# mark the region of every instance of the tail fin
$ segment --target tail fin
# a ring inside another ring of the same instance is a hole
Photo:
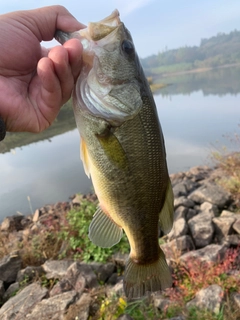
[[[171,273],[168,266],[166,262],[165,256],[162,250],[160,248],[160,255],[158,260],[153,263],[149,264],[138,264],[133,261],[130,256],[126,264],[125,274],[124,281],[124,290],[127,298],[138,298],[144,296],[148,292],[153,292],[162,290],[172,286],[172,280]]]

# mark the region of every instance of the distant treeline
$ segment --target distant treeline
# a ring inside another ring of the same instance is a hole
[[[180,47],[179,49],[167,50],[143,59],[141,59],[142,64],[145,71],[148,75],[156,73],[163,73],[183,71],[199,68],[209,68],[230,64],[240,63],[240,31],[235,30],[227,34],[223,33],[219,33],[215,36],[208,39],[202,39],[199,46],[189,47],[191,46]]]

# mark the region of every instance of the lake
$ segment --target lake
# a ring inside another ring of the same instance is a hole
[[[170,173],[187,170],[192,166],[212,164],[210,154],[217,148],[224,146],[230,151],[236,148],[224,135],[232,136],[239,131],[240,115],[240,67],[218,69],[206,72],[166,77],[162,77],[155,80],[171,84],[158,91],[154,96],[165,139],[167,154],[168,165]],[[27,214],[46,204],[61,201],[67,201],[70,195],[77,193],[85,193],[93,191],[91,182],[85,175],[79,156],[79,135],[76,128],[70,101],[61,111],[58,117],[52,126],[41,134],[17,133],[8,133],[4,141],[0,143],[0,179],[1,183],[0,194],[0,221],[6,216],[18,213]]]

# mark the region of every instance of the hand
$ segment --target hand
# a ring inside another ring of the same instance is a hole
[[[53,39],[56,29],[60,29],[67,32],[72,32],[80,29],[85,26],[81,24],[63,7],[59,6],[51,6],[34,10],[13,12],[8,14],[0,15],[0,40],[1,44],[0,57],[0,116],[5,122],[7,131],[19,131],[40,132],[47,128],[53,121],[59,112],[60,108],[70,97],[75,82],[81,67],[81,58],[82,48],[81,43],[75,39],[68,40],[63,46],[57,46],[49,50],[40,46],[41,40],[48,41]]]

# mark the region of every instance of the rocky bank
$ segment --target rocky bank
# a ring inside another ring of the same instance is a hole
[[[47,260],[39,266],[28,266],[23,269],[22,264],[21,249],[16,251],[16,244],[26,243],[26,239],[37,229],[43,227],[43,222],[46,217],[52,216],[61,223],[61,214],[73,206],[80,205],[78,197],[74,197],[70,202],[46,206],[36,211],[34,215],[24,216],[14,216],[5,218],[0,227],[2,236],[8,234],[9,243],[0,243],[0,245],[7,247],[6,254],[0,260],[0,319],[4,320],[31,319],[61,319],[65,320],[76,319],[98,319],[98,313],[101,306],[98,297],[102,295],[110,298],[123,296],[122,275],[118,273],[119,266],[123,266],[126,255],[115,255],[110,262],[105,264],[95,263],[86,264],[80,261],[66,260]],[[171,175],[171,179],[175,198],[174,203],[175,210],[174,217],[174,226],[171,232],[162,238],[161,246],[174,273],[174,266],[179,263],[187,269],[189,261],[211,265],[224,260],[230,247],[238,250],[234,268],[226,270],[226,274],[233,276],[240,285],[240,216],[230,195],[214,181],[223,174],[220,170],[206,167],[195,167],[186,172]],[[217,284],[213,284],[205,287],[198,291],[193,299],[187,303],[187,307],[196,306],[208,309],[216,313],[220,311],[225,298],[224,288]],[[175,301],[162,293],[158,293],[151,296],[154,307],[163,311]],[[237,310],[240,309],[240,288],[231,295],[231,300]],[[179,316],[171,319],[180,320],[187,319],[180,312]],[[129,315],[123,314],[117,319],[132,319]],[[41,279],[45,279],[45,285]]]

